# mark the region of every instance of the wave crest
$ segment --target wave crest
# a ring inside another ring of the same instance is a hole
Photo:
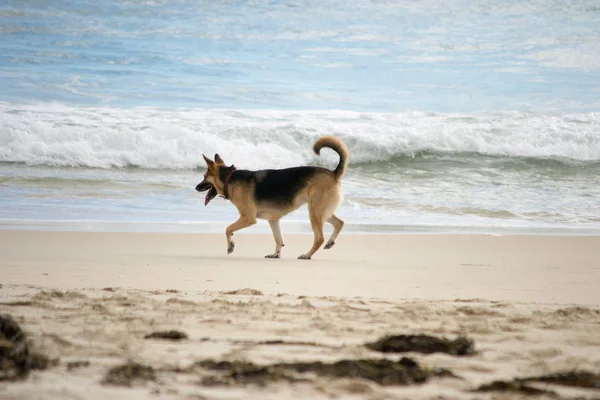
[[[0,161],[63,167],[121,168],[130,166],[152,169],[189,169],[204,167],[201,154],[212,156],[217,152],[228,162],[245,169],[285,167],[310,163],[336,164],[337,154],[324,151],[322,162],[311,152],[312,144],[319,136],[332,134],[342,138],[351,150],[351,163],[383,162],[424,153],[473,153],[492,156],[549,159],[565,162],[600,162],[600,113],[567,114],[563,115],[516,112],[471,115],[415,112],[389,113],[366,113],[339,111],[264,111],[127,108],[76,107],[56,104],[26,105],[0,103]]]

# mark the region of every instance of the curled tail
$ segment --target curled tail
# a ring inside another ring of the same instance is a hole
[[[318,139],[314,144],[313,149],[316,154],[319,155],[320,151],[323,147],[327,147],[332,149],[338,153],[340,160],[337,166],[333,172],[338,180],[343,176],[346,171],[349,161],[349,151],[347,147],[339,138],[332,136],[325,136]]]

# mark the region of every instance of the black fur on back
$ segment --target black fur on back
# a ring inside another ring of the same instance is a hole
[[[308,183],[309,179],[315,175],[317,171],[322,170],[331,173],[331,171],[320,167],[306,166],[282,169],[269,169],[256,171],[242,170],[238,170],[234,171],[230,179],[230,184],[236,182],[254,183],[255,187],[254,195],[257,203],[266,202],[280,204],[292,204],[297,193]]]

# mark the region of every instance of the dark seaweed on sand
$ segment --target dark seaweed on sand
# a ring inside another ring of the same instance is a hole
[[[76,361],[68,362],[66,365],[68,371],[71,371],[79,368],[88,367],[90,366],[90,362],[86,360],[82,360],[80,361]]]
[[[567,371],[569,372],[564,372],[521,379],[524,381],[531,382],[540,382],[572,387],[595,389],[600,389],[600,374],[588,372],[589,371]]]
[[[482,385],[474,390],[477,392],[516,392],[528,395],[541,395],[558,396],[555,392],[548,390],[538,389],[528,385],[533,382],[589,389],[600,389],[600,375],[586,371],[569,371],[552,374],[523,378],[516,378],[511,381],[496,381]]]
[[[54,360],[50,360],[44,355],[31,351],[24,332],[16,321],[9,315],[0,315],[0,381],[12,381],[26,378],[31,370],[39,369],[40,370],[46,369],[51,364],[58,363]]]
[[[312,362],[283,363],[261,366],[245,362],[213,361],[203,361],[195,364],[203,368],[221,372],[219,376],[209,376],[203,380],[203,384],[208,385],[255,384],[263,386],[273,381],[283,380],[291,382],[305,380],[309,374],[334,378],[363,378],[384,385],[408,385],[425,383],[430,377],[455,377],[450,371],[440,368],[424,369],[417,362],[409,358],[403,358],[398,361],[383,359],[342,360],[334,363]]]
[[[136,384],[142,384],[149,381],[156,381],[156,377],[154,369],[150,366],[143,365],[135,362],[127,362],[125,364],[111,368],[106,374],[102,382],[104,385],[123,386],[130,387]]]
[[[540,389],[535,388],[528,385],[524,382],[517,380],[511,381],[494,381],[490,383],[479,386],[474,392],[501,392],[518,393],[522,395],[528,395],[537,396],[541,395],[556,396],[556,393],[552,391]]]
[[[176,341],[186,339],[188,338],[187,334],[183,332],[175,330],[170,330],[168,331],[159,331],[149,334],[144,337],[146,339],[160,339],[171,340]]]
[[[365,344],[366,347],[372,350],[387,353],[418,352],[428,354],[440,352],[458,356],[471,355],[475,353],[474,342],[467,337],[461,336],[454,340],[450,340],[445,338],[438,338],[433,336],[422,334],[416,335],[396,335],[383,337],[375,342]]]

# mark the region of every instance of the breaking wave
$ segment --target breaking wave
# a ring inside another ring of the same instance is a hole
[[[193,109],[77,107],[56,104],[18,105],[0,102],[0,162],[62,167],[110,168],[137,167],[147,169],[192,169],[204,166],[201,154],[212,155],[217,152],[228,162],[242,168],[284,167],[308,163],[335,163],[337,156],[332,152],[323,152],[325,161],[320,161],[311,151],[313,142],[322,135],[337,135],[346,142],[351,152],[351,164],[385,162],[421,154],[473,154],[499,157],[553,160],[563,163],[595,163],[600,161],[600,113],[561,114],[517,112],[478,114],[453,114],[414,112],[388,113],[367,113],[343,111],[272,111]]]

